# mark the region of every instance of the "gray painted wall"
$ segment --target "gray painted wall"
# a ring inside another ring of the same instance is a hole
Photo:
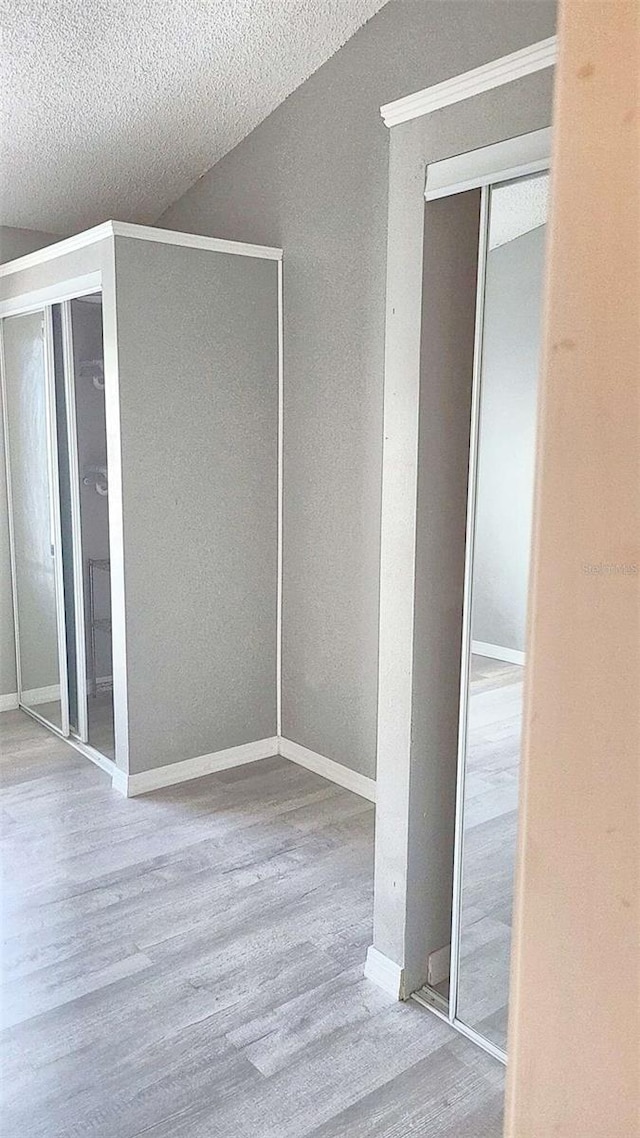
[[[41,231],[4,226],[0,226],[0,264],[11,261],[62,239],[59,235]]]
[[[133,773],[276,735],[277,377],[277,262],[119,238],[115,239],[124,526],[124,554],[130,766]]]
[[[297,742],[370,776],[375,774],[376,735],[382,402],[389,134],[379,115],[380,105],[553,34],[556,5],[544,2],[514,3],[393,0],[245,140],[192,187],[158,222],[168,227],[285,247],[285,442],[283,668],[283,734]],[[416,162],[416,176],[423,178],[424,162]],[[460,104],[463,123],[469,104]],[[505,137],[498,120],[497,137]]]
[[[17,688],[14,637],[13,610],[9,546],[8,512],[6,482],[6,470],[4,446],[4,429],[0,422],[0,696],[16,693]],[[0,226],[0,263],[4,263],[47,245],[59,239],[55,235],[36,231]],[[2,416],[2,408],[0,404],[0,421]]]
[[[421,890],[427,881],[431,899],[414,934],[424,940],[423,958],[449,943],[452,887],[458,701],[450,696],[460,678],[459,601],[464,582],[465,528],[459,522],[466,516],[477,262],[481,194],[477,190],[425,204],[424,258],[415,569],[416,577],[413,658],[413,736],[451,759],[451,763],[415,764],[409,805],[418,825],[425,828],[427,842],[421,856],[409,862],[410,889]]]
[[[487,253],[480,432],[473,581],[472,639],[525,652],[527,593],[532,518],[537,395],[539,364],[541,314],[546,226],[541,226]]]

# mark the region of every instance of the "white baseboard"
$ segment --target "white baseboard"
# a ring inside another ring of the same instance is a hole
[[[478,655],[502,661],[516,664],[524,666],[526,657],[524,652],[494,644],[473,640],[472,643],[472,653]]]
[[[272,737],[229,748],[137,773],[129,774],[119,769],[113,774],[112,787],[128,797],[135,796],[227,769],[273,756],[278,754],[278,737]]]
[[[364,970],[364,976],[397,1000],[404,1000],[404,969],[371,945],[367,951],[367,955]]]
[[[127,773],[119,768],[116,768],[112,773],[112,788],[117,791],[125,797],[132,796],[128,790],[129,777]]]
[[[95,685],[92,681],[87,683],[87,691],[89,695],[93,695],[104,689],[113,688],[113,678],[111,674],[107,676],[98,676],[95,680]]]
[[[449,978],[450,972],[450,955],[451,957],[450,945],[447,945],[429,954],[428,961],[427,983],[433,988]]]
[[[343,787],[375,803],[375,795],[376,785],[374,780],[357,772],[333,760],[308,749],[288,739],[281,737],[279,741],[279,754],[286,758]]]
[[[18,697],[17,693],[9,693],[0,695],[0,713],[6,711],[14,710],[18,708]]]
[[[61,690],[59,684],[33,689],[23,690],[21,694],[21,702],[29,706],[33,706],[44,703],[61,700]]]
[[[137,773],[130,774],[117,768],[113,774],[112,786],[125,796],[130,797],[145,793],[240,765],[279,755],[371,801],[375,802],[375,781],[335,761],[310,750],[290,740],[280,737],[271,737]]]

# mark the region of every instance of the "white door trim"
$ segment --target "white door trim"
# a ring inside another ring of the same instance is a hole
[[[428,201],[544,171],[549,169],[552,143],[552,128],[546,128],[432,163],[427,166],[425,197]]]
[[[557,58],[557,37],[554,35],[437,84],[384,105],[380,109],[385,125],[391,127],[451,105],[539,71],[554,66]]]
[[[0,302],[0,319],[9,316],[20,315],[39,310],[51,305],[93,293],[100,290],[101,284],[101,272],[95,272],[40,288]]]

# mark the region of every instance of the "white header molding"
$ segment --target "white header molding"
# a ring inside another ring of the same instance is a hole
[[[114,221],[107,221],[97,226],[44,247],[13,261],[0,265],[0,277],[28,269],[109,238],[123,237],[252,257],[281,260],[283,256],[282,249],[215,238],[152,227]]]
[[[536,72],[554,66],[557,56],[557,37],[553,36],[440,83],[392,102],[381,107],[381,114],[387,127],[391,127],[451,105]]]

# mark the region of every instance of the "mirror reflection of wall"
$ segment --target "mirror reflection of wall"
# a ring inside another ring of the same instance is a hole
[[[457,1018],[502,1050],[506,1045],[510,947],[515,853],[529,560],[531,536],[541,313],[548,191],[547,173],[496,186],[491,189],[484,300],[471,599],[471,635],[467,719],[464,818]]]
[[[80,478],[80,511],[85,610],[85,653],[87,664],[87,694],[88,742],[108,758],[115,758],[111,640],[111,620],[106,422],[104,382],[102,307],[100,293],[72,300],[70,305],[73,346],[78,456]]]
[[[52,506],[52,466],[49,398],[45,363],[44,312],[40,310],[3,320],[3,365],[8,428],[7,434],[12,512],[12,540],[15,582],[15,617],[19,637],[18,658],[20,697],[23,705],[59,729],[63,728],[57,607],[58,603],[54,550],[55,528]]]

